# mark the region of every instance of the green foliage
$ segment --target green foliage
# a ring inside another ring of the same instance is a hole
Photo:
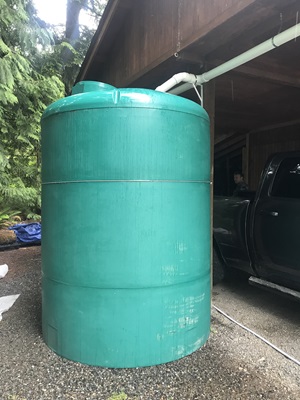
[[[13,209],[20,209],[25,218],[28,212],[39,212],[40,208],[40,122],[41,116],[46,107],[52,102],[63,96],[64,92],[64,87],[59,73],[43,74],[41,68],[44,53],[51,44],[52,40],[52,35],[39,25],[31,0],[0,0],[0,24],[1,28],[0,43],[0,209],[8,205]]]
[[[81,27],[80,36],[76,42],[71,42],[60,26],[56,27],[48,25],[39,19],[34,8],[32,0],[0,0],[0,175],[0,210],[8,206],[12,210],[20,210],[25,219],[29,214],[35,218],[40,212],[41,202],[40,198],[41,188],[41,181],[40,177],[41,167],[40,121],[43,112],[48,105],[70,92],[94,32],[93,28]],[[106,2],[102,0],[79,0],[80,8],[88,9],[98,22]]]
[[[127,394],[125,394],[122,390],[122,392],[118,394],[116,393],[115,393],[107,399],[110,400],[129,400]]]
[[[2,210],[0,210],[0,229],[2,229],[14,224],[15,222],[16,224],[16,218],[20,213],[20,211],[11,210],[10,207],[7,207]]]
[[[27,213],[26,219],[32,221],[40,222],[41,220],[41,215],[33,213],[29,213],[28,215]]]
[[[107,0],[68,0],[69,14],[77,14],[79,7],[87,13],[89,14],[90,22],[89,26],[79,26],[78,35],[73,33],[77,30],[78,19],[74,18],[67,18],[66,29],[63,33],[54,29],[54,34],[56,46],[55,47],[56,55],[59,56],[55,59],[57,65],[60,65],[62,79],[65,85],[65,90],[66,94],[70,93],[73,84],[79,71],[81,65],[87,50],[103,12],[107,2]]]

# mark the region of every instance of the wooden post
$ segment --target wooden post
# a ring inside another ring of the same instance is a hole
[[[215,120],[215,81],[213,80],[205,84],[203,88],[203,107],[207,112],[210,118],[210,132],[211,146],[210,148],[211,166],[210,174],[211,188],[210,196],[211,200],[211,277],[213,279],[213,273],[212,275],[213,269],[213,228],[213,186],[214,164],[214,142]]]

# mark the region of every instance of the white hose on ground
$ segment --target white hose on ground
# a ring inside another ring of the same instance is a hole
[[[298,365],[300,366],[300,361],[291,356],[279,348],[263,337],[252,330],[243,325],[235,320],[223,311],[215,306],[213,304],[212,307],[221,314],[227,318],[231,321],[247,331],[257,337],[264,342],[281,354]]]

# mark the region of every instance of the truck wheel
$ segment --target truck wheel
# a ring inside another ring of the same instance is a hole
[[[215,285],[219,283],[224,280],[225,276],[225,268],[224,264],[220,259],[215,249],[213,249],[213,285]]]

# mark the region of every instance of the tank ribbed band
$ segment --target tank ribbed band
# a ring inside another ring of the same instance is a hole
[[[120,183],[124,182],[131,183],[129,182],[136,183],[150,183],[154,182],[163,183],[203,183],[210,184],[210,181],[204,180],[157,180],[153,179],[155,180],[86,180],[66,181],[65,181],[43,182],[42,185],[59,184],[81,183]]]

